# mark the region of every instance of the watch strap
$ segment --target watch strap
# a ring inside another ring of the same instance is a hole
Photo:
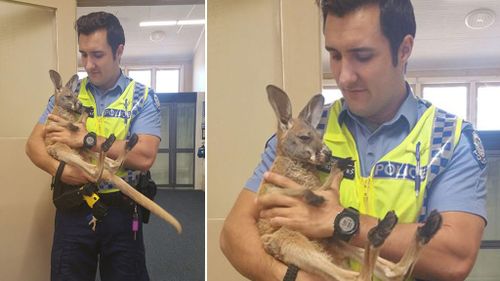
[[[284,276],[283,281],[294,281],[296,280],[299,269],[298,267],[292,264],[290,264],[289,263],[288,268]]]
[[[352,213],[358,216],[359,218],[359,211],[353,207],[350,207],[343,209],[348,212]]]

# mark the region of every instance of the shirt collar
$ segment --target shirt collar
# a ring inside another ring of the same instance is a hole
[[[407,96],[395,115],[392,119],[381,125],[390,125],[394,123],[401,118],[403,118],[408,122],[409,128],[413,128],[417,121],[417,109],[418,99],[414,94],[410,85],[406,82],[406,86]],[[346,121],[347,118],[352,119],[359,122],[359,118],[355,117],[349,110],[346,103],[342,99],[342,108],[338,118],[339,125]]]
[[[92,93],[97,94],[95,93],[104,94],[113,91],[118,88],[119,92],[122,93],[125,89],[128,84],[128,81],[126,77],[120,69],[120,75],[114,86],[107,90],[108,91],[103,91],[98,88],[88,80],[86,81],[88,81],[86,85],[87,90],[91,91]]]

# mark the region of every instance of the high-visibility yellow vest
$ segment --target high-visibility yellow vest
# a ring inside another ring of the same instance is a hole
[[[81,80],[78,98],[81,102],[83,106],[88,107],[92,109],[86,122],[86,129],[90,132],[94,132],[101,137],[107,138],[113,133],[117,140],[124,140],[128,138],[131,121],[137,113],[141,111],[148,96],[148,88],[145,86],[132,80],[128,85],[119,98],[105,108],[101,115],[97,115],[97,106],[94,97],[87,89],[87,77]],[[130,182],[136,179],[136,172],[122,168],[115,174]],[[99,187],[101,193],[105,193],[119,191],[109,183],[103,181]]]
[[[428,185],[445,167],[449,161],[460,138],[462,124],[462,120],[435,107],[430,105],[406,138],[397,146],[381,158],[372,168],[368,177],[361,177],[361,169],[355,140],[345,124],[339,125],[338,118],[342,108],[342,102],[338,99],[330,110],[326,129],[324,135],[324,141],[331,150],[334,156],[342,158],[351,157],[354,161],[354,174],[353,179],[343,178],[340,187],[340,203],[345,207],[354,207],[362,214],[382,219],[388,211],[394,210],[399,218],[399,223],[416,223],[421,214],[429,211],[422,208]],[[351,263],[353,268],[359,270],[359,264]],[[416,172],[416,166],[420,166],[420,177]],[[420,188],[415,187],[419,177],[420,179]],[[419,150],[419,156],[415,153]]]

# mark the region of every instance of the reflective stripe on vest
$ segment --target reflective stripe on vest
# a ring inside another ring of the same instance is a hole
[[[361,214],[366,214],[381,219],[389,210],[394,210],[398,216],[400,223],[412,223],[416,222],[420,214],[428,211],[423,206],[427,187],[446,166],[452,155],[461,134],[462,120],[432,106],[426,110],[406,138],[398,145],[377,161],[371,169],[369,177],[362,177],[359,158],[355,140],[346,125],[338,123],[338,118],[343,105],[339,99],[333,104],[328,115],[328,120],[324,136],[324,141],[331,150],[334,156],[344,158],[351,157],[355,162],[354,179],[343,178],[340,188],[340,203],[345,207],[353,207],[359,210]],[[417,177],[416,169],[417,165],[416,147],[418,143],[420,147],[420,192],[416,192],[415,184]],[[360,268],[359,264],[351,261],[351,267],[356,270]]]
[[[94,132],[99,136],[107,138],[113,133],[117,140],[126,140],[129,136],[129,130],[132,119],[141,111],[148,96],[148,88],[143,85],[132,80],[128,85],[119,98],[106,107],[100,116],[97,113],[97,106],[93,95],[86,89],[87,81],[87,77],[81,80],[78,99],[79,98],[83,106],[92,108],[86,123],[86,130]],[[128,182],[133,182],[136,180],[137,172],[121,168],[116,174]],[[102,182],[99,187],[101,193],[114,192],[119,190],[115,188],[109,182]]]
[[[455,116],[440,109],[436,109],[434,121],[432,129],[433,134],[432,135],[430,156],[431,158],[427,166],[428,174],[428,183],[430,183],[442,172],[443,172],[453,155],[454,148],[460,139],[461,130],[463,121]],[[428,204],[427,195],[427,191],[424,195],[424,202],[419,219],[420,222],[424,221],[426,217],[432,210],[427,209]]]

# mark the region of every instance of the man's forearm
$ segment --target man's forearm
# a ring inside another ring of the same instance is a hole
[[[44,125],[40,124],[36,124],[26,144],[25,149],[26,153],[32,162],[38,167],[46,172],[52,176],[54,176],[56,172],[59,162],[48,154],[44,141],[43,131]]]
[[[254,209],[253,205],[255,194],[252,192],[243,189],[231,212],[226,219],[220,238],[221,248],[224,254],[235,268],[243,275],[252,280],[276,280],[278,281],[282,279],[286,271],[286,266],[266,253],[262,246],[254,215],[250,215],[249,211]]]

